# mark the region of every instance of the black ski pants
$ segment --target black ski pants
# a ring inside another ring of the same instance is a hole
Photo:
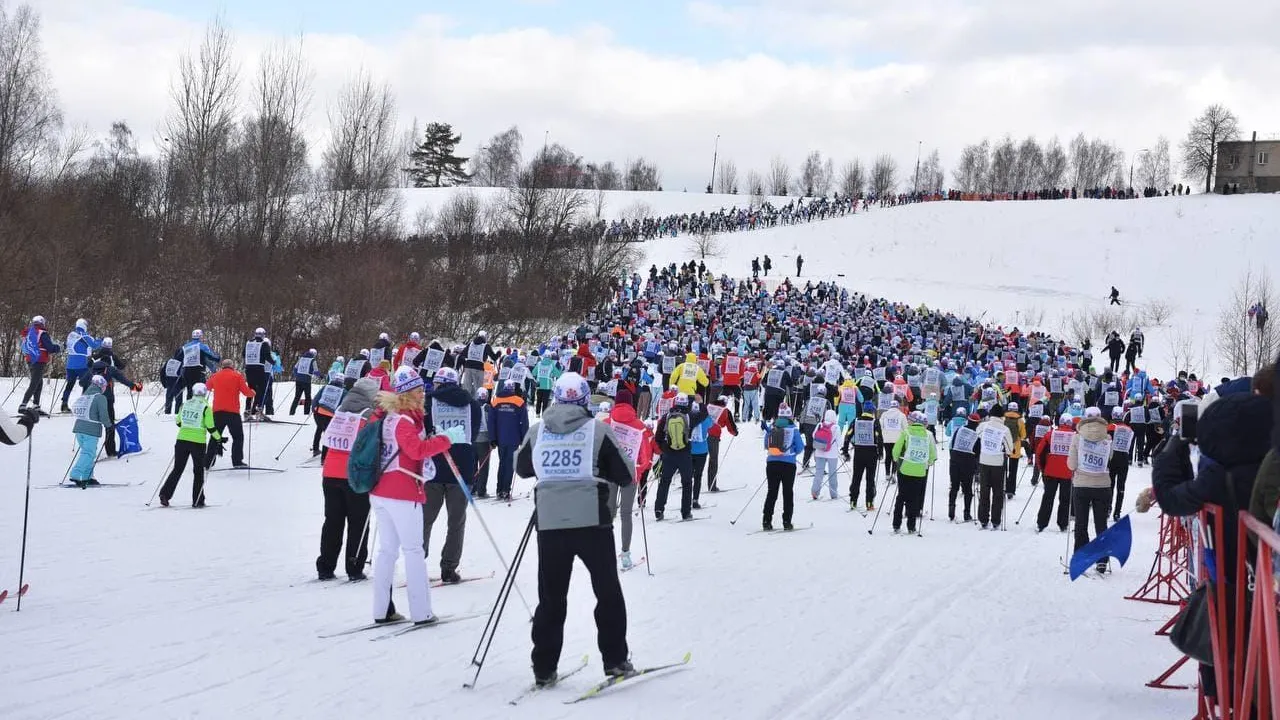
[[[343,547],[344,529],[346,536],[344,564],[349,578],[362,574],[368,554],[368,538],[366,526],[370,510],[369,494],[353,492],[346,479],[325,477],[322,481],[324,500],[324,521],[322,525],[319,556],[316,561],[316,570],[322,574],[330,574],[335,572],[340,551]]]
[[[173,496],[190,458],[193,466],[194,479],[192,491],[193,504],[198,504],[203,498],[203,494],[206,450],[204,444],[200,443],[178,440],[175,444],[175,451],[173,468],[161,489],[158,496],[167,503]]]
[[[616,565],[614,534],[611,527],[538,531],[538,605],[534,615],[531,634],[533,645],[531,656],[535,676],[546,676],[557,668],[563,644],[568,595],[574,558],[581,559],[589,574],[596,601],[594,616],[597,628],[597,644],[605,667],[616,667],[628,658],[626,607]]]
[[[1128,453],[1114,452],[1108,467],[1114,494],[1113,516],[1118,515],[1122,510],[1125,491],[1125,486],[1130,465],[1130,457]]]
[[[857,504],[860,494],[863,478],[865,478],[866,486],[866,503],[874,504],[876,497],[876,479],[878,468],[877,448],[873,446],[855,446],[852,455],[852,464],[853,468],[849,496],[851,504]]]
[[[700,497],[703,476],[708,460],[708,454],[691,454],[691,467],[693,479],[693,501],[697,502]]]
[[[1090,542],[1088,527],[1089,516],[1092,512],[1095,536],[1105,531],[1108,526],[1108,516],[1110,508],[1111,493],[1110,488],[1090,488],[1075,488],[1073,501],[1075,520],[1074,530],[1075,540],[1074,549],[1077,550]]]
[[[44,375],[47,363],[29,363],[29,384],[23,395],[20,405],[25,406],[29,404],[39,407],[41,403],[41,397],[44,380]]]
[[[318,412],[313,414],[313,418],[316,426],[316,428],[313,438],[312,448],[313,454],[317,452],[322,452],[321,441],[325,432],[332,419],[331,415]]]
[[[958,495],[963,493],[964,508],[962,517],[967,522],[972,519],[972,505],[974,494],[974,480],[977,470],[977,456],[966,454],[953,450],[951,454],[949,469],[950,482],[949,487],[948,506],[949,518],[954,520]]]
[[[264,410],[267,397],[269,375],[263,365],[246,365],[245,370],[246,381],[254,393],[254,397],[246,400],[246,410],[259,411]]]
[[[979,522],[984,525],[990,523],[994,528],[1001,525],[1005,501],[1003,489],[1004,484],[1005,468],[1003,464],[996,466],[980,464],[979,469],[980,487],[979,492],[978,515]]]
[[[927,483],[926,477],[914,477],[900,474],[893,514],[893,527],[896,531],[901,527],[904,509],[906,514],[908,530],[914,532],[921,514]]]
[[[242,420],[238,412],[213,412],[215,430],[225,442],[226,435],[223,431],[228,431],[232,439],[232,465],[242,464],[244,460],[244,433]],[[207,454],[208,464],[204,467],[211,467],[215,455],[213,451],[213,439],[209,440],[209,450]]]
[[[766,462],[766,478],[768,487],[763,510],[763,520],[767,523],[772,523],[776,502],[780,493],[782,494],[782,523],[787,524],[792,522],[794,506],[794,485],[796,473],[796,465],[792,462]]]
[[[1048,528],[1053,510],[1053,506],[1056,496],[1058,507],[1056,518],[1057,526],[1064,532],[1068,527],[1071,497],[1071,479],[1060,479],[1043,476],[1044,492],[1037,517],[1037,527],[1041,530]]]
[[[295,394],[289,412],[290,416],[294,415],[296,410],[301,402],[304,415],[309,414],[311,410],[312,396],[312,384],[309,378],[305,380],[295,380]]]
[[[666,505],[671,482],[675,474],[679,471],[681,478],[681,511],[682,517],[692,513],[692,480],[693,470],[691,453],[687,450],[676,452],[669,452],[662,454],[661,459],[662,464],[657,495],[654,507],[656,513],[663,513]]]

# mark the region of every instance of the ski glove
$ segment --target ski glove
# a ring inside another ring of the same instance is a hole
[[[143,384],[139,382],[140,383],[135,383],[132,387],[133,392],[138,393],[142,392],[143,388]]]

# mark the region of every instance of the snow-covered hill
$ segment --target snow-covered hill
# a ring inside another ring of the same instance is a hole
[[[1158,377],[1170,376],[1170,339],[1186,333],[1193,338],[1193,355],[1206,355],[1217,369],[1212,330],[1239,277],[1247,270],[1280,268],[1280,195],[1231,196],[1197,195],[1129,201],[1081,200],[984,203],[940,202],[873,210],[855,216],[802,225],[721,236],[722,257],[706,260],[710,269],[737,277],[749,275],[751,258],[771,255],[777,275],[795,277],[795,257],[805,257],[803,280],[835,280],[851,289],[915,305],[924,304],[1028,329],[1031,325],[1059,335],[1067,315],[1109,310],[1106,298],[1113,284],[1122,292],[1126,324],[1115,327],[1126,340],[1136,320],[1147,334],[1146,362]],[[647,242],[648,262],[682,262],[697,256],[686,237]],[[1149,307],[1153,302],[1168,306],[1171,314],[1156,328]]]

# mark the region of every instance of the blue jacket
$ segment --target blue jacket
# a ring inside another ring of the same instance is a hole
[[[67,371],[83,371],[89,367],[91,353],[102,345],[102,341],[87,333],[83,334],[74,333],[68,337],[69,342],[75,336],[75,343],[68,342],[66,366]]]
[[[490,438],[493,443],[501,447],[518,447],[528,433],[529,425],[528,404],[512,389],[503,388],[499,390],[492,404],[487,407]]]
[[[713,422],[709,416],[691,430],[690,447],[692,455],[705,455],[709,453],[708,434]]]
[[[789,449],[777,455],[768,455],[767,462],[784,462],[796,465],[797,456],[804,451],[805,443],[803,435],[793,422],[785,418],[779,418],[773,425],[787,429],[791,435]],[[768,450],[768,440],[772,427],[764,433],[763,446]]]
[[[1134,374],[1128,382],[1126,394],[1130,396],[1136,394],[1143,396],[1150,394],[1150,385],[1147,375],[1144,370]]]
[[[214,371],[221,361],[221,357],[202,341],[198,341],[193,339],[184,344],[174,355],[175,359],[183,360],[183,348],[193,344],[198,344],[200,349],[201,357],[201,363],[209,369]]]

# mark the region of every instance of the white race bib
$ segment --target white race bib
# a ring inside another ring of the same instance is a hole
[[[620,447],[630,460],[634,469],[637,462],[644,435],[643,429],[639,429],[618,423],[611,423],[611,427]]]
[[[881,367],[877,367],[873,369],[872,374],[873,379],[878,382],[883,382],[885,379],[885,368]]]
[[[483,362],[485,355],[485,344],[472,344],[468,346],[466,360],[472,362]]]
[[[183,358],[182,363],[183,367],[201,367],[201,349],[199,343],[191,343],[183,346]]]
[[[1049,379],[1049,386],[1051,394],[1063,394],[1062,378],[1058,377],[1054,377]]]
[[[1079,458],[1079,469],[1085,472],[1094,473],[1106,473],[1108,456],[1110,451],[1110,440],[1101,440],[1099,441],[1080,441],[1078,450]]]
[[[344,375],[346,378],[355,380],[360,378],[364,368],[365,360],[361,359],[353,359],[348,362],[345,368]]]
[[[245,350],[245,365],[263,365],[261,356],[262,348],[262,342],[257,340],[246,341]]]
[[[402,364],[408,366],[412,366],[414,361],[421,352],[421,349],[416,347],[405,347],[402,356]]]
[[[840,401],[842,405],[852,405],[856,406],[858,401],[858,391],[854,388],[842,388],[840,395]]]
[[[518,365],[510,369],[512,370],[507,378],[518,386],[522,386],[527,380],[529,373],[528,367],[524,365]]]
[[[72,413],[77,420],[89,421],[89,412],[91,407],[93,396],[87,395],[82,395],[73,402],[71,407]]]
[[[695,364],[685,363],[682,368],[681,375],[682,380],[687,381],[694,381],[696,380],[699,367]]]
[[[325,447],[344,452],[350,452],[360,428],[361,415],[359,413],[337,412],[331,419],[323,438],[322,442]]]
[[[370,356],[369,361],[371,366],[378,367],[385,358],[386,360],[386,349],[381,347],[375,347],[370,350]]]
[[[661,365],[662,373],[669,375],[674,371],[676,358],[673,356],[668,355],[662,357]]]
[[[314,358],[304,356],[299,358],[295,364],[295,374],[305,376],[312,374],[314,363]]]
[[[549,432],[544,424],[540,427],[533,451],[535,472],[539,482],[579,482],[593,480],[593,457],[594,431],[592,423],[588,422],[570,433],[560,434]]]
[[[1141,406],[1136,406],[1130,409],[1131,422],[1135,424],[1145,424],[1147,421],[1147,415],[1146,408]]]
[[[927,463],[929,454],[928,441],[927,437],[912,435],[908,435],[908,438],[904,457],[907,462],[915,464],[923,464]]]
[[[881,393],[878,398],[877,409],[883,412],[891,409],[893,403],[895,399],[895,395],[892,393]]]
[[[726,374],[738,374],[741,370],[741,357],[731,355],[726,357],[724,363],[724,370]]]
[[[330,410],[336,410],[340,403],[343,395],[344,387],[333,385],[327,385],[320,391],[316,402],[320,406]]]
[[[887,414],[882,417],[884,429],[889,432],[900,432],[902,429],[902,423],[903,419],[900,414]]]
[[[1074,433],[1057,430],[1054,430],[1050,438],[1050,453],[1054,455],[1067,456],[1069,453],[1071,443]]]
[[[775,389],[781,389],[782,385],[782,378],[783,374],[782,370],[774,369],[768,372],[766,379],[766,386]]]
[[[445,354],[443,350],[433,349],[426,350],[426,355],[422,367],[429,375],[433,375],[441,367]]]
[[[836,385],[840,380],[842,373],[842,369],[837,366],[832,367],[828,366],[824,372],[824,378],[826,383],[830,385]]]
[[[1114,432],[1114,440],[1115,448],[1118,452],[1129,453],[1132,446],[1134,438],[1134,432],[1131,428],[1124,426],[1117,426]]]
[[[874,421],[867,419],[857,419],[854,424],[854,441],[855,445],[865,447],[870,447],[875,445],[874,434]]]
[[[924,373],[924,384],[928,386],[933,386],[935,387],[940,385],[940,371],[936,368],[927,368]]]
[[[471,409],[469,405],[457,407],[441,402],[437,399],[432,399],[432,420],[436,434],[444,434],[449,430],[456,427],[462,428],[465,438],[465,442],[456,444],[470,444],[473,436]]]
[[[977,433],[972,429],[966,426],[961,426],[957,430],[952,442],[952,449],[957,450],[969,454],[973,454],[978,437]]]
[[[1114,390],[1108,391],[1104,394],[1104,405],[1109,406],[1115,406],[1119,404],[1119,392]]]
[[[1003,441],[1004,435],[1002,427],[988,426],[982,430],[981,437],[982,447],[982,451],[987,454],[1002,454],[1004,445]]]
[[[171,358],[165,363],[165,373],[166,377],[175,378],[179,375],[182,365],[182,361]]]
[[[827,405],[825,398],[815,397],[808,400],[805,408],[804,415],[810,418],[822,419]]]

